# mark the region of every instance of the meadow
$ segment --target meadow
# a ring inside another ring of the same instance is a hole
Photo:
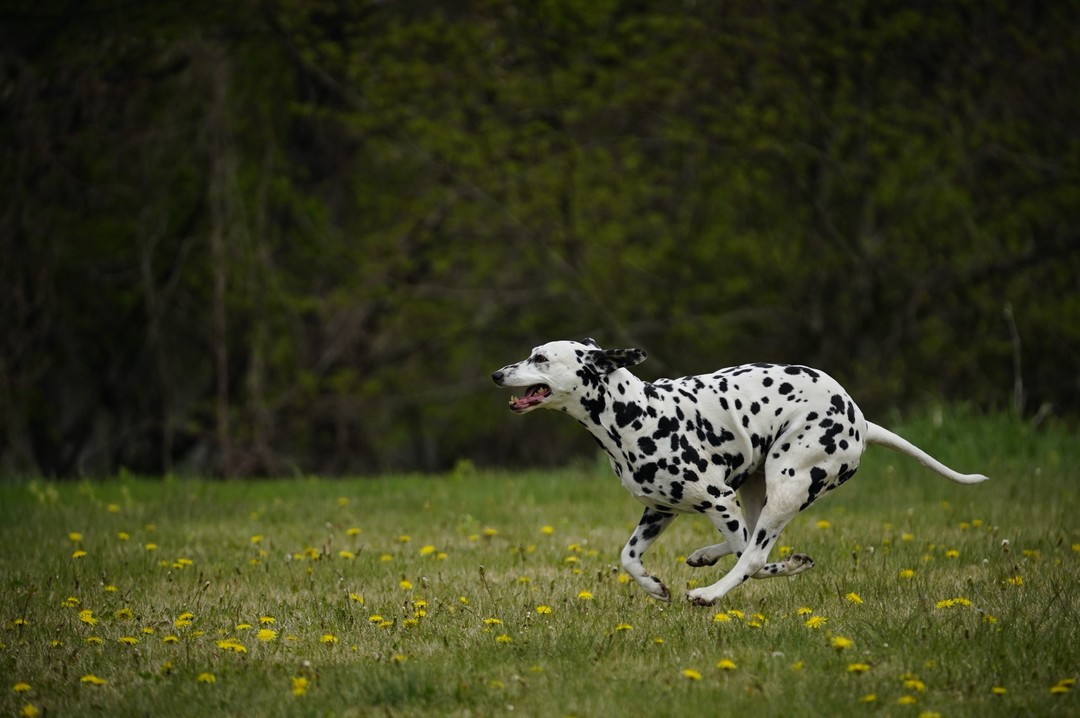
[[[306,478],[267,481],[149,480],[123,476],[100,482],[60,483],[27,479],[0,484],[0,715],[490,716],[713,715],[738,712],[756,716],[1061,716],[1080,714],[1075,678],[1080,672],[1080,448],[1074,431],[1054,424],[1037,430],[1006,416],[981,416],[949,409],[888,424],[959,470],[984,472],[992,481],[973,487],[958,486],[885,449],[870,449],[856,478],[800,515],[781,537],[780,552],[803,551],[815,558],[816,568],[797,577],[748,582],[711,608],[694,607],[681,600],[684,589],[716,580],[731,558],[710,569],[687,568],[684,556],[716,538],[704,519],[684,516],[655,544],[645,564],[677,593],[671,605],[649,599],[618,569],[618,554],[641,512],[599,459],[555,472],[481,472],[464,461],[450,475],[341,480]]]

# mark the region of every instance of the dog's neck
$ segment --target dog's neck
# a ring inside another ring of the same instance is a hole
[[[626,462],[625,441],[627,434],[635,432],[653,420],[646,414],[648,402],[645,390],[645,383],[626,369],[619,369],[600,377],[597,382],[586,385],[578,400],[568,405],[565,411],[579,421],[590,433],[615,462],[622,464]]]

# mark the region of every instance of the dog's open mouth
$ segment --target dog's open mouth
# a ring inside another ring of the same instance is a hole
[[[547,397],[551,395],[551,388],[544,384],[539,384],[528,387],[523,397],[510,396],[509,407],[512,411],[521,412],[531,409],[541,404]]]

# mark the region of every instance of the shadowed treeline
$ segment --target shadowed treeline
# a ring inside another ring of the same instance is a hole
[[[513,420],[487,375],[545,340],[593,335],[603,346],[644,346],[651,353],[642,376],[680,375],[756,359],[818,365],[844,382],[870,415],[939,398],[1030,415],[1080,411],[1080,86],[1080,14],[1076,3],[933,2],[637,2],[605,0],[435,2],[251,0],[154,3],[17,1],[0,8],[0,416],[0,473],[74,476],[129,471],[238,475],[445,469],[464,457],[483,464],[558,464],[591,445],[573,422],[552,416]]]

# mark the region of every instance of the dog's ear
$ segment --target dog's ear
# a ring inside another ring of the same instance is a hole
[[[586,337],[580,341],[580,343],[598,349],[600,348],[599,344],[591,337]]]
[[[627,349],[595,350],[588,353],[588,358],[595,369],[601,374],[606,374],[621,368],[631,367],[642,362],[647,358],[647,354],[644,350],[636,348]]]

